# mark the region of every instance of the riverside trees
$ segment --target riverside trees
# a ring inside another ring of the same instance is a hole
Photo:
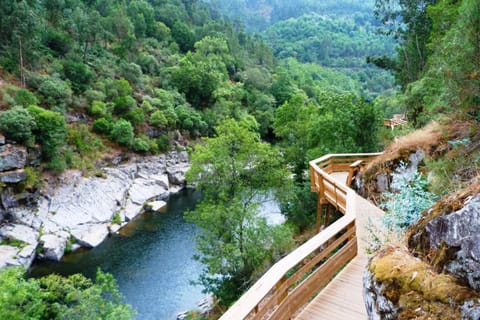
[[[290,229],[283,225],[271,226],[259,214],[258,208],[263,194],[273,192],[279,199],[288,196],[291,184],[288,171],[282,163],[279,153],[268,144],[261,141],[259,135],[251,129],[257,123],[252,119],[245,118],[238,122],[230,118],[216,128],[217,137],[205,139],[204,143],[197,146],[192,156],[192,165],[187,175],[188,181],[194,182],[203,193],[203,200],[194,210],[186,214],[187,219],[194,222],[203,229],[196,242],[201,255],[197,257],[205,266],[199,281],[205,289],[221,299],[222,304],[229,305],[248,287],[261,267],[276,258],[292,244]]]

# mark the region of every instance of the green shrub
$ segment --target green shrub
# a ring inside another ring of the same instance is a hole
[[[92,123],[93,131],[101,134],[105,134],[106,135],[110,133],[113,127],[113,123],[108,120],[104,118],[100,118],[96,120]]]
[[[95,101],[105,101],[106,97],[105,93],[101,91],[97,90],[94,90],[90,89],[85,92],[85,96],[89,105],[93,103]]]
[[[42,101],[50,107],[57,106],[64,106],[70,104],[72,97],[72,91],[70,87],[66,82],[56,78],[46,77],[40,86],[38,90],[42,98]]]
[[[166,128],[168,125],[168,121],[164,114],[161,110],[157,110],[151,115],[149,121],[150,125],[151,125],[158,128]]]
[[[401,164],[393,175],[392,189],[396,190],[396,192],[386,192],[383,194],[387,200],[381,207],[387,210],[383,218],[383,223],[388,229],[400,232],[404,230],[417,221],[423,211],[433,205],[435,198],[434,194],[427,191],[428,184],[425,178],[417,171],[408,173],[405,164]]]
[[[113,140],[121,145],[124,145],[129,146],[132,144],[134,135],[134,131],[132,126],[131,123],[126,120],[122,119],[120,119],[114,124],[110,134]]]
[[[122,63],[120,66],[121,70],[121,74],[123,78],[124,78],[136,86],[137,86],[142,83],[141,82],[142,76],[143,75],[142,70],[140,66],[134,63]]]
[[[145,117],[144,110],[140,108],[136,107],[134,107],[134,109],[128,112],[124,117],[124,118],[128,120],[135,126],[141,125],[141,124],[145,123]]]
[[[115,99],[114,113],[117,114],[125,114],[132,110],[136,107],[136,102],[134,98],[130,96],[122,96],[120,97]]]
[[[142,138],[138,137],[134,139],[133,142],[132,148],[135,152],[144,153],[148,152],[150,150],[150,146],[148,141]]]
[[[39,102],[38,101],[36,97],[33,93],[26,89],[18,89],[15,93],[14,99],[15,105],[26,107],[30,105],[35,105]]]
[[[111,275],[97,271],[95,282],[79,274],[71,275],[67,279],[55,274],[40,278],[28,278],[24,276],[25,270],[19,267],[0,269],[0,291],[2,295],[0,302],[0,319],[18,320],[23,319],[118,319],[122,320],[133,319],[135,314],[132,307],[122,302],[122,298],[114,279]]]
[[[81,62],[71,61],[65,61],[63,64],[63,70],[65,78],[69,80],[71,84],[73,90],[77,95],[84,92],[91,87],[93,80],[93,73],[86,65]]]
[[[105,103],[101,101],[93,101],[88,111],[89,111],[90,114],[96,118],[105,117],[106,117],[108,112]]]
[[[159,151],[164,151],[162,152],[168,151],[169,147],[169,143],[168,136],[164,134],[157,139],[157,144]]]
[[[32,105],[27,108],[29,113],[33,116],[37,125],[34,131],[36,138],[41,143],[42,159],[49,161],[58,156],[60,149],[66,142],[66,125],[65,118],[62,114],[49,110],[47,110],[37,106]]]
[[[17,106],[9,110],[0,113],[0,129],[6,136],[8,138],[18,142],[22,142],[33,139],[32,130],[35,129],[36,125],[34,117],[25,109],[22,107]]]

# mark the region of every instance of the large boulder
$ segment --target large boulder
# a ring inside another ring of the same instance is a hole
[[[103,242],[109,233],[107,225],[103,224],[94,224],[90,225],[84,225],[78,226],[71,230],[71,233],[75,240],[81,245],[88,248],[92,248],[97,246]]]
[[[26,179],[27,177],[26,173],[24,169],[18,169],[16,170],[4,172],[0,172],[0,182],[5,183],[17,183],[22,181]]]
[[[452,276],[435,272],[431,266],[410,254],[405,248],[389,247],[380,252],[371,260],[364,276],[364,299],[369,319],[474,319],[479,319],[473,317],[480,309],[480,305],[475,291],[458,283],[457,279]]]
[[[21,146],[16,146],[9,144],[1,147],[0,158],[0,172],[16,169],[20,169],[25,167],[27,160],[27,149]]]
[[[14,224],[9,224],[1,227],[0,230],[0,236],[12,240],[17,240],[25,243],[30,244],[36,245],[38,242],[39,232],[29,227],[24,225]]]
[[[19,266],[22,264],[16,259],[19,249],[15,247],[7,245],[0,245],[0,269],[9,266]]]
[[[42,256],[47,259],[51,260],[58,261],[63,257],[66,246],[66,239],[57,236],[52,234],[46,234],[41,237],[40,240],[41,247],[43,248],[42,252]]]
[[[480,289],[480,193],[464,198],[464,207],[457,210],[447,211],[435,217],[437,210],[441,209],[437,206],[432,208],[431,213],[434,217],[425,216],[423,219],[422,228],[414,228],[409,238],[409,245],[415,254],[424,258],[435,266],[438,271],[448,272],[460,279],[476,290]]]

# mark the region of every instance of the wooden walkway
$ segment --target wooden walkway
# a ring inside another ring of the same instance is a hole
[[[296,318],[296,320],[322,320],[343,319],[348,320],[367,319],[365,308],[362,295],[362,279],[367,261],[366,255],[358,255],[344,268]]]
[[[352,176],[362,162],[369,161],[379,154],[338,154],[325,156],[310,162],[312,191],[319,193],[318,202],[317,219],[321,218],[321,206],[328,203],[343,214],[341,218],[331,224],[270,268],[219,320],[237,320],[241,319],[256,320],[280,320],[295,319],[300,320],[335,319],[346,320],[367,319],[362,293],[363,283],[363,275],[368,259],[366,252],[371,222],[380,221],[379,217],[383,215],[383,211],[359,196],[348,186],[352,180]],[[378,224],[372,228],[380,230]]]
[[[363,275],[368,259],[366,251],[369,236],[367,227],[370,223],[379,222],[383,211],[355,193],[349,201],[352,205],[349,211],[353,212],[356,216],[356,230],[358,246],[358,250],[357,255],[305,308],[295,319],[298,320],[331,320],[336,319],[340,320],[367,319],[364,302],[362,297]],[[346,172],[336,172],[331,174],[333,178],[345,184],[348,174]]]

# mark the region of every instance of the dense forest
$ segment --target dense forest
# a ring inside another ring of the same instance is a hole
[[[192,155],[192,167],[187,177],[204,193],[204,201],[186,216],[205,230],[199,238],[200,260],[207,266],[198,281],[226,307],[235,301],[266,267],[293,247],[292,234],[309,230],[314,220],[315,204],[305,172],[309,160],[328,153],[377,151],[392,137],[392,133],[381,128],[382,116],[405,111],[415,127],[443,114],[479,120],[480,16],[479,4],[474,0],[359,1],[267,0],[262,1],[128,0],[119,2],[111,0],[4,0],[0,10],[0,129],[7,139],[41,153],[42,164],[27,169],[28,180],[16,188],[19,193],[39,189],[42,174],[57,175],[67,169],[80,169],[86,174],[94,172],[98,161],[112,149],[143,155],[158,154],[187,143]],[[258,214],[257,191],[275,193],[288,220],[285,226],[270,227]],[[6,292],[13,293],[17,281],[36,288],[47,286],[50,280],[22,282],[20,273],[1,272],[0,287]],[[113,298],[116,305],[105,309],[106,314],[131,316],[132,311]],[[33,318],[57,317],[39,309],[31,309]],[[26,295],[10,301],[21,306],[26,301],[40,301]],[[2,308],[0,317],[19,314]],[[80,286],[83,291],[97,286],[89,282]],[[79,314],[86,311],[79,297]],[[106,286],[117,295],[110,280]],[[103,300],[95,298],[92,303],[104,304]],[[60,290],[78,290],[75,285]]]

